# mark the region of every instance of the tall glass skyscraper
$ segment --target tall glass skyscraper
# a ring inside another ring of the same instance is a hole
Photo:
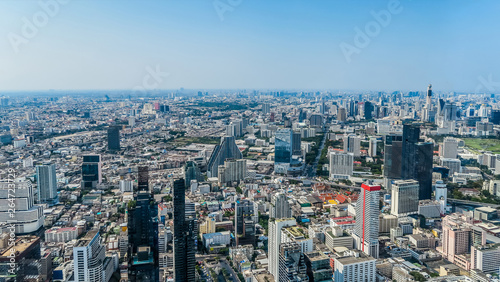
[[[275,136],[275,171],[278,173],[282,173],[286,174],[292,160],[293,138],[293,131],[290,129],[277,129]]]
[[[120,127],[118,126],[110,126],[107,131],[108,146],[108,150],[111,151],[119,151],[120,149],[120,135],[119,130],[120,132]]]

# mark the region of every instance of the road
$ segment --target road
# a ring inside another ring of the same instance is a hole
[[[450,203],[461,204],[465,205],[478,206],[483,206],[487,207],[496,208],[500,207],[500,205],[496,204],[483,203],[479,202],[470,201],[466,200],[452,199],[448,198],[447,201]]]
[[[231,281],[235,282],[239,282],[239,280],[236,272],[231,268],[229,264],[226,260],[227,259],[221,259],[220,262],[221,267],[225,268],[231,276]]]

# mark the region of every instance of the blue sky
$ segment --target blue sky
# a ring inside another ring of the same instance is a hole
[[[155,88],[169,89],[184,88],[207,89],[234,88],[263,89],[373,90],[380,91],[407,90],[425,90],[430,82],[436,91],[474,91],[480,82],[478,78],[492,76],[493,81],[500,81],[500,45],[498,12],[500,7],[500,1],[472,1],[399,0],[399,13],[392,13],[387,25],[374,32],[367,46],[363,46],[347,60],[340,47],[342,43],[354,46],[355,28],[363,30],[375,21],[372,12],[387,11],[392,0],[361,1],[267,0],[68,0],[68,4],[58,4],[59,11],[47,17],[48,21],[28,38],[23,34],[24,18],[33,23],[33,16],[45,13],[38,1],[1,0],[0,8],[0,90],[75,89],[131,89],[142,85],[148,74],[146,68],[158,69],[170,75],[155,82]],[[220,17],[213,4],[217,1],[232,8]],[[40,0],[46,2],[57,0]]]

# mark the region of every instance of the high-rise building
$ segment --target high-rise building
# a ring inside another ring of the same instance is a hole
[[[344,153],[333,151],[329,154],[330,165],[329,163],[330,175],[330,179],[348,179],[353,173],[354,157],[352,153]]]
[[[377,154],[377,146],[378,142],[377,138],[373,137],[371,137],[369,141],[369,146],[368,155],[371,157],[375,157]]]
[[[440,210],[442,216],[446,213],[447,199],[447,195],[448,191],[446,184],[441,180],[437,180],[435,186],[435,200],[439,202],[440,204]]]
[[[304,255],[299,244],[295,242],[289,242],[280,244],[279,261],[279,280],[274,281],[309,281],[309,277],[307,275],[307,269],[305,263]]]
[[[82,172],[82,189],[95,189],[97,186],[97,184],[101,184],[102,180],[101,169],[101,155],[83,155]]]
[[[312,114],[309,119],[311,128],[312,127],[321,127],[323,124],[323,115],[319,114],[315,113],[317,114]]]
[[[391,188],[392,195],[391,196],[391,214],[400,217],[418,213],[419,197],[419,185],[418,181],[414,180],[397,180],[392,183]]]
[[[230,185],[234,182],[239,182],[243,180],[247,177],[247,167],[245,159],[240,159],[236,160],[232,159],[227,159],[222,166],[219,166],[218,173],[219,182],[223,185]]]
[[[401,179],[402,157],[402,135],[387,135],[386,137],[384,153],[384,177],[390,179]]]
[[[275,281],[281,281],[279,277],[279,258],[280,246],[282,242],[282,238],[281,234],[282,232],[282,228],[290,226],[295,226],[297,221],[293,218],[288,218],[276,219],[270,218],[268,228],[269,237],[268,241],[269,243],[268,247],[269,267],[269,271],[274,277]]]
[[[345,122],[347,118],[347,113],[345,108],[342,107],[338,109],[337,118],[338,121],[341,122]]]
[[[372,112],[373,114],[374,106],[371,102],[367,101],[365,102],[364,103],[364,116],[365,120],[371,120],[373,117]]]
[[[191,160],[187,161],[184,167],[185,186],[188,187],[192,186],[191,185],[191,180],[196,180],[197,182],[201,182],[204,180],[200,170],[196,162]]]
[[[284,218],[289,218],[292,216],[292,212],[288,199],[284,193],[277,193],[272,196],[271,202],[270,217],[273,218],[277,219]]]
[[[455,138],[450,137],[446,137],[443,142],[442,148],[441,157],[446,158],[454,159],[457,158],[458,152],[458,146],[459,140]]]
[[[56,167],[54,163],[49,165],[40,165],[36,167],[37,178],[38,194],[38,203],[44,203],[55,204],[57,201],[57,186],[56,171]]]
[[[332,275],[332,269],[330,265],[330,258],[321,251],[313,251],[304,254],[305,262],[307,270],[307,274],[309,278],[309,281],[331,281]]]
[[[235,205],[235,230],[236,246],[250,244],[255,245],[256,237],[256,230],[255,225],[257,222],[257,218],[254,209],[254,203],[248,200],[238,200]]]
[[[110,151],[119,151],[120,149],[120,127],[118,126],[110,126],[107,131],[108,149]]]
[[[344,135],[343,142],[344,146],[343,144],[344,153],[352,153],[355,157],[359,157],[360,155],[360,138],[353,134],[349,134],[351,135]]]
[[[290,164],[292,160],[293,138],[293,131],[290,129],[277,129],[275,136],[275,172],[278,173],[286,174],[290,168]]]
[[[223,165],[226,159],[242,159],[243,155],[237,146],[235,142],[235,138],[230,136],[226,136],[221,138],[221,143],[215,147],[208,162],[207,167],[208,177],[218,177],[218,169],[220,165]]]
[[[471,250],[471,269],[477,269],[485,273],[498,273],[500,266],[500,249],[498,245],[492,244],[487,244],[489,245],[473,246]]]
[[[376,269],[375,265],[376,259],[372,257],[359,252],[355,252],[353,256],[347,256],[338,258],[334,258],[334,281],[337,282],[365,281],[376,281]]]
[[[456,214],[452,214],[444,217],[442,225],[442,248],[443,258],[448,260],[452,263],[454,263],[457,255],[469,253],[471,245],[471,230],[469,225],[462,218],[462,217]],[[469,221],[472,223],[472,220]]]
[[[129,249],[128,253],[129,263],[129,277],[134,281],[159,281],[159,269],[158,226],[158,206],[155,201],[153,194],[149,191],[148,182],[148,167],[144,166],[138,168],[138,191],[134,198],[135,204],[128,212],[128,235]]]
[[[355,248],[375,258],[378,258],[379,250],[379,244],[378,240],[379,230],[379,216],[380,212],[379,207],[379,193],[382,187],[376,185],[361,184],[361,191],[356,206],[356,219],[353,237],[354,236]]]
[[[44,222],[43,207],[35,204],[33,187],[30,181],[16,181],[14,182],[0,182],[0,223],[9,223],[15,226],[15,234],[22,234],[31,233],[38,230],[42,227]],[[13,211],[12,205],[13,201],[15,204],[15,211]]]
[[[413,179],[418,180],[420,188],[419,191],[419,200],[432,199],[432,183],[433,161],[433,143],[421,142],[417,144],[417,153],[415,165],[415,170]]]
[[[196,261],[195,257],[196,249],[196,238],[197,238],[195,213],[193,208],[190,204],[188,209],[185,200],[185,183],[184,179],[179,179],[174,181],[173,185],[174,193],[174,235],[173,239],[174,243],[174,281],[178,282],[185,281],[195,281],[195,269]]]
[[[298,155],[298,156],[302,155],[301,142],[301,133],[299,132],[293,132],[292,135],[292,155]]]
[[[138,191],[149,191],[149,168],[146,166],[139,166],[138,169]]]
[[[268,115],[270,112],[271,105],[269,103],[266,103],[262,104],[262,110],[264,115]]]
[[[91,230],[81,239],[78,242],[73,248],[73,258],[74,282],[102,282],[109,281],[115,269],[113,265],[112,258],[105,256],[105,246],[100,242],[101,240],[98,230]]]

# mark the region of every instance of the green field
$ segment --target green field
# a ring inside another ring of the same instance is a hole
[[[491,151],[491,152],[496,154],[500,154],[500,140],[496,139],[491,139],[471,138],[464,138],[463,140],[465,141],[466,147],[468,147],[471,149],[478,151],[484,150],[485,151]]]

